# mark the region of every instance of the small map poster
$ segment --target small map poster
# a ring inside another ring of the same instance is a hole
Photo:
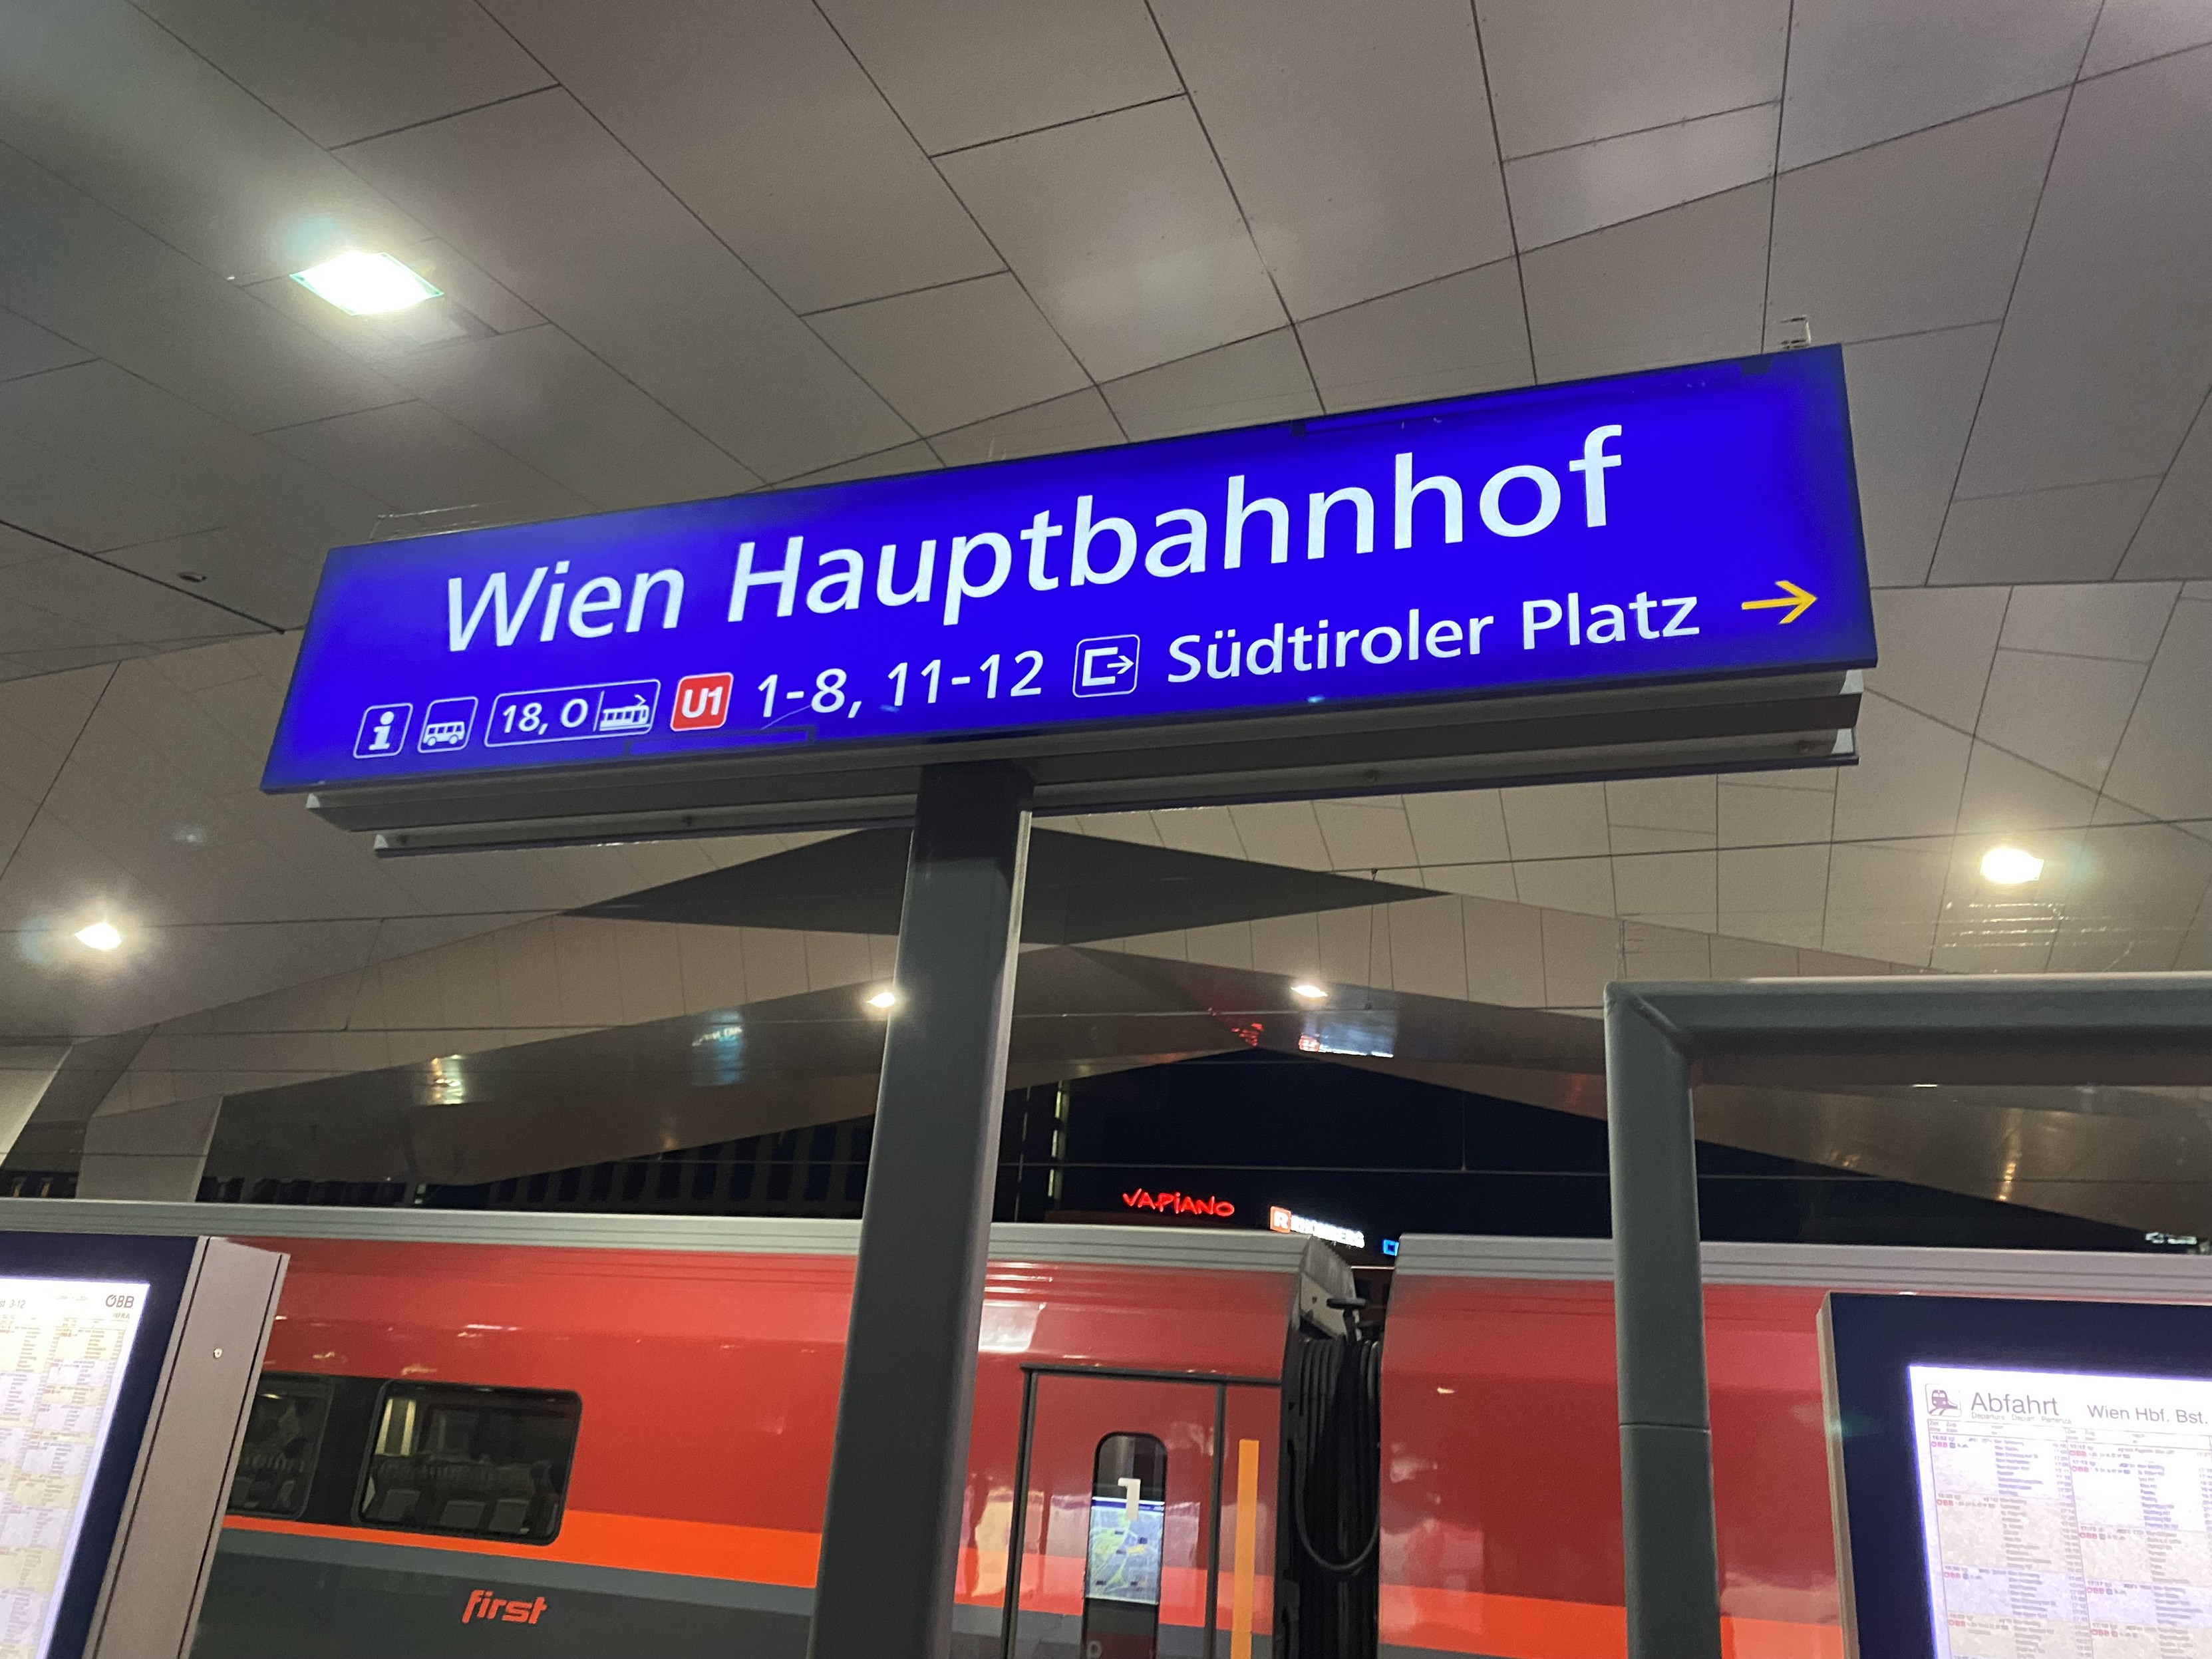
[[[1093,1496],[1090,1517],[1085,1599],[1158,1605],[1161,1599],[1164,1503],[1155,1500],[1130,1501],[1128,1498]],[[13,1659],[1,1646],[0,1659]]]
[[[1942,1659],[2020,1659],[2043,1655],[2094,1659],[2212,1659],[2212,1381],[1917,1364],[1908,1367],[1936,1652]]]
[[[0,1659],[46,1659],[67,1576],[115,1408],[116,1398],[148,1293],[147,1284],[41,1279],[0,1278]]]

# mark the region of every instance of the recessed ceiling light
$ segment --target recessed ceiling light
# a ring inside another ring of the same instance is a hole
[[[1980,872],[1984,878],[1995,884],[2008,885],[2021,884],[2039,879],[2044,867],[2044,860],[2022,849],[2007,845],[1998,845],[1985,853],[1980,863]]]
[[[1306,1000],[1316,1001],[1323,1000],[1328,995],[1326,988],[1311,981],[1299,981],[1290,987],[1293,994]]]
[[[108,921],[101,920],[78,930],[74,936],[82,944],[95,951],[108,951],[118,948],[122,941],[122,935]]]
[[[868,1006],[880,1010],[887,1011],[896,1006],[899,1000],[896,992],[890,988],[885,988],[866,998]]]
[[[404,310],[428,299],[441,296],[441,291],[392,256],[356,250],[292,275],[292,279],[338,308],[354,315],[379,315]]]

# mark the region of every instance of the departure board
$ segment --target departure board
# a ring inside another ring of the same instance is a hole
[[[2212,1380],[1914,1364],[1908,1368],[1935,1651],[1942,1659],[2007,1659],[2026,1655],[2108,1656],[2117,1659],[2212,1659]]]
[[[47,1659],[68,1573],[115,1410],[120,1384],[149,1292],[146,1282],[0,1277],[0,1659]]]

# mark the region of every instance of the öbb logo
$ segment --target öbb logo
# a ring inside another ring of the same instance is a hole
[[[460,1619],[463,1624],[478,1620],[520,1623],[536,1625],[548,1604],[543,1595],[529,1601],[496,1597],[489,1590],[478,1589],[471,1591]]]

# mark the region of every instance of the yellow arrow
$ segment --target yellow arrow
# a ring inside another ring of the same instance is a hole
[[[1746,610],[1787,608],[1786,613],[1778,619],[1779,623],[1785,625],[1796,620],[1810,606],[1816,602],[1816,595],[1787,580],[1778,580],[1777,586],[1784,590],[1786,596],[1743,601],[1741,607]]]

